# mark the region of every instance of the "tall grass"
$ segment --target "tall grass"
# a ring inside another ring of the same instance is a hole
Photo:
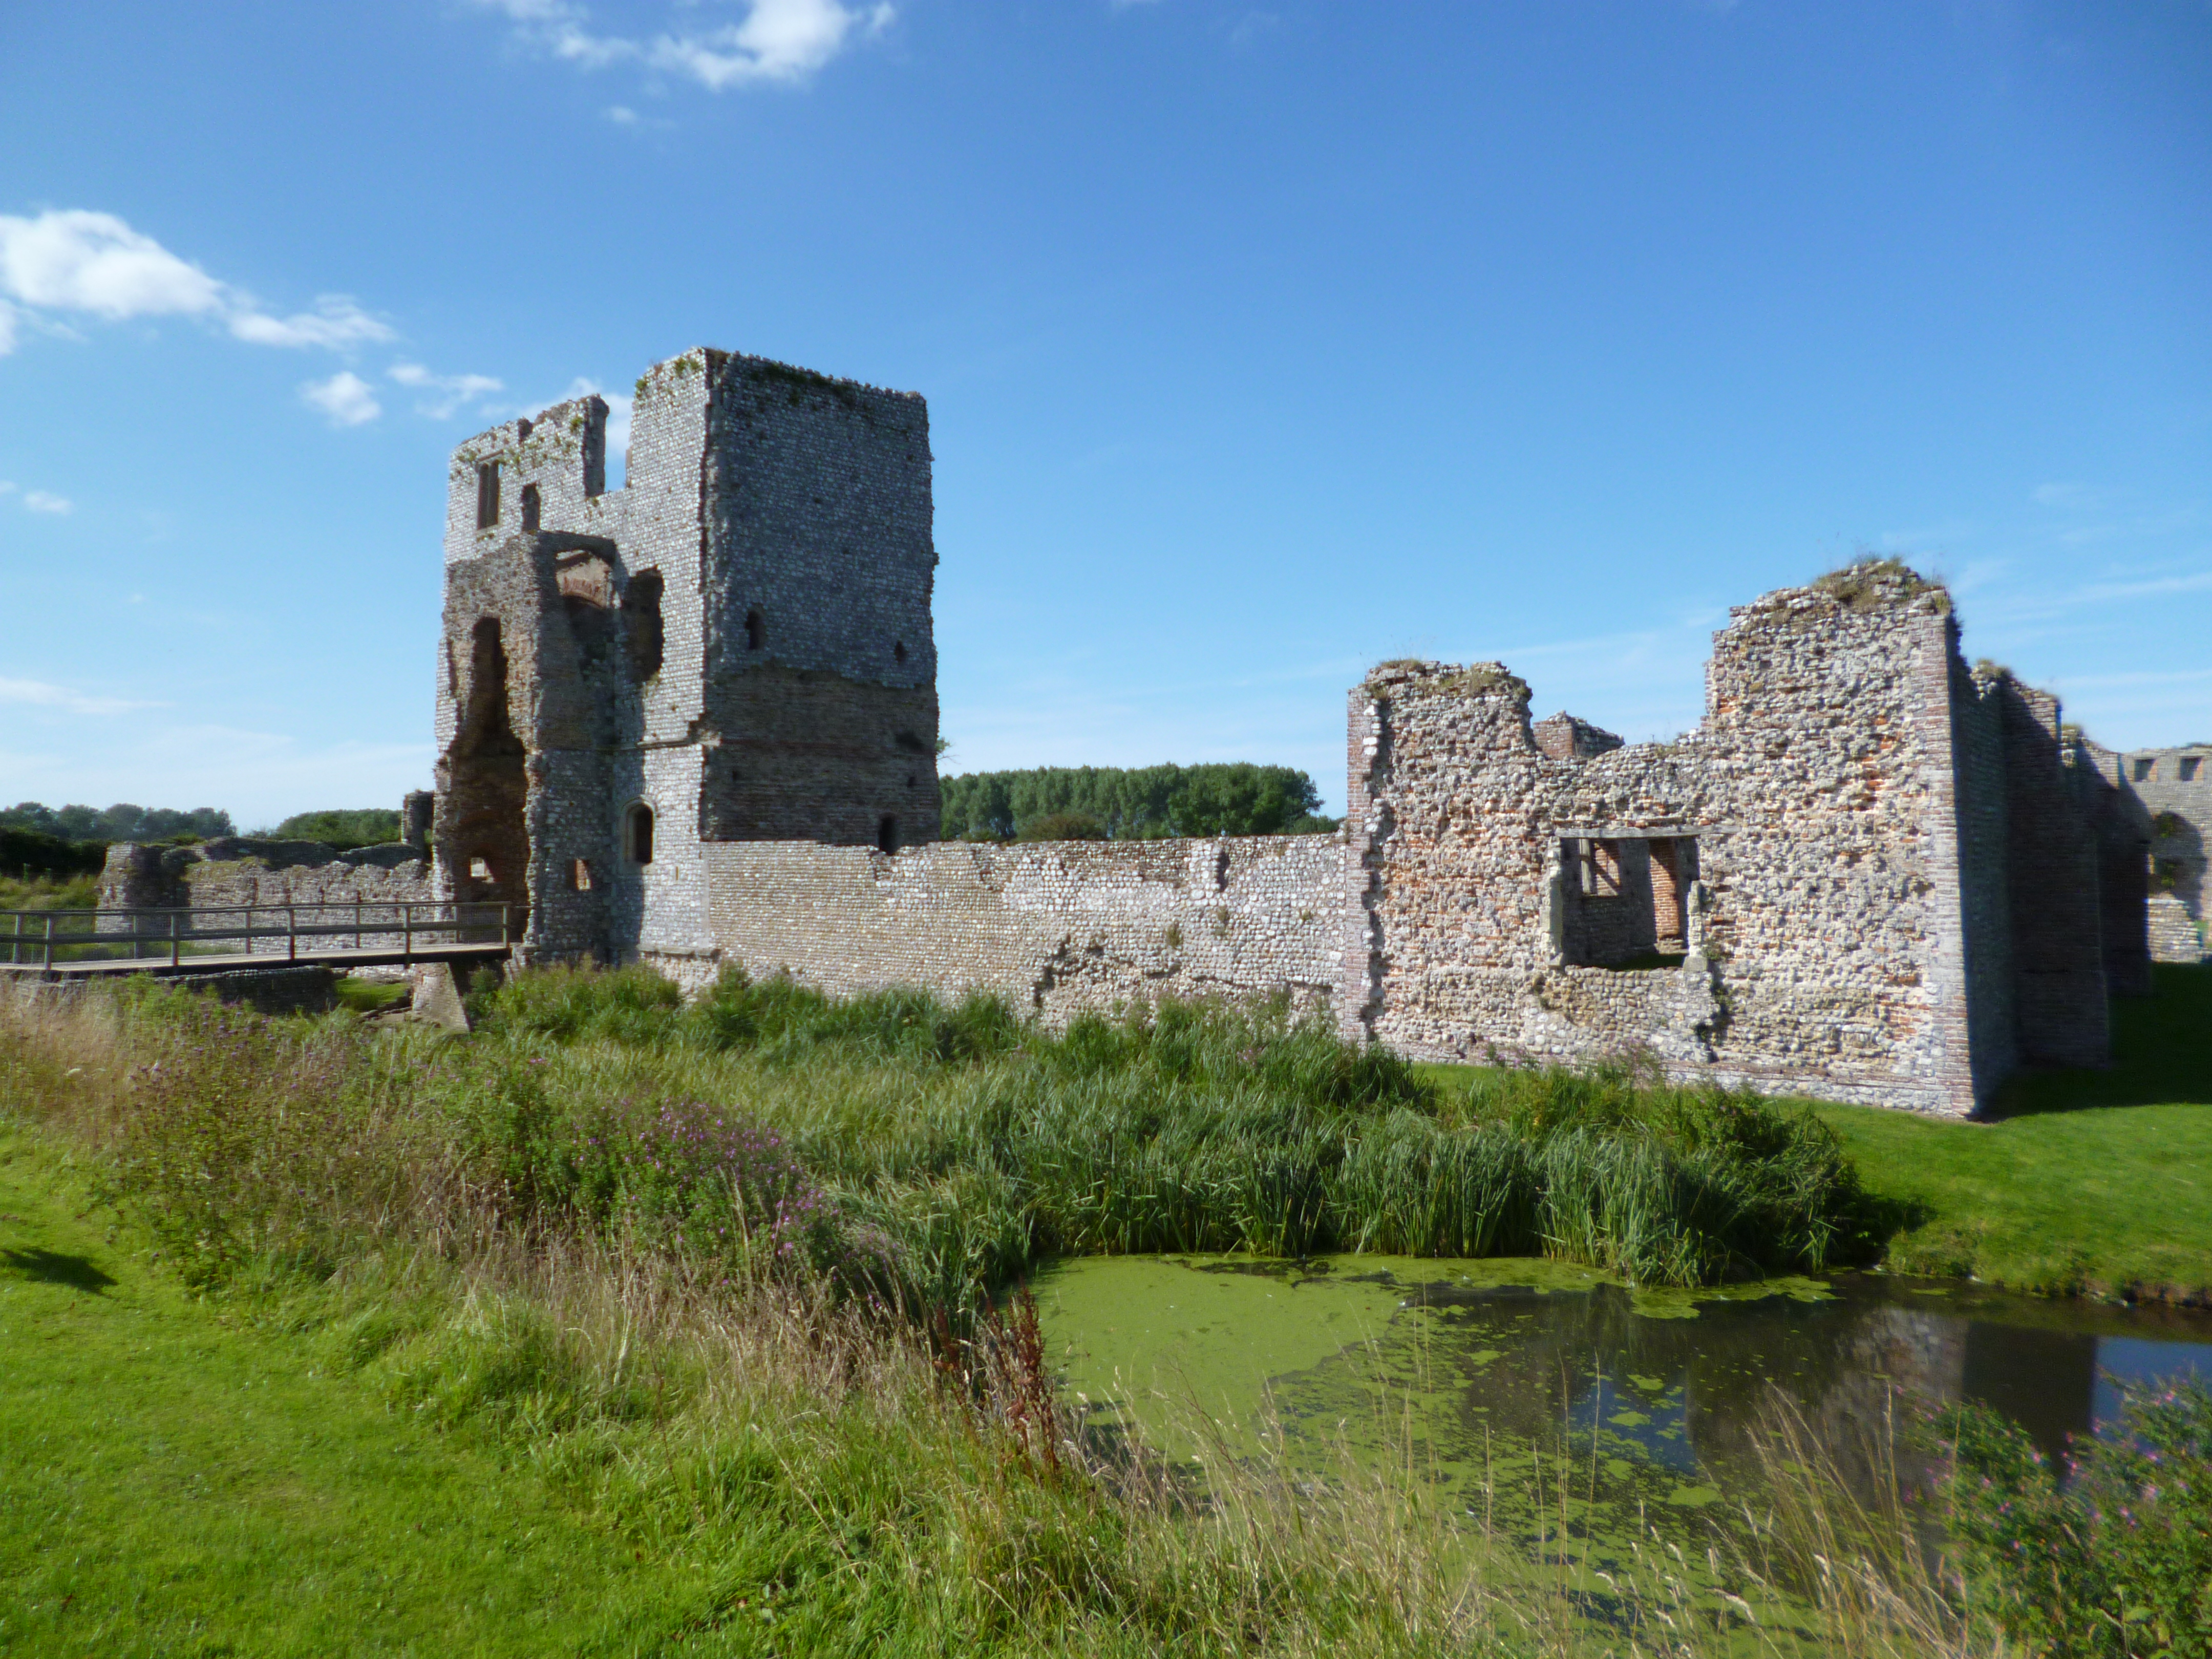
[[[1279,1018],[1182,1011],[1047,1037],[977,1007],[966,1015],[900,998],[822,1012],[787,987],[740,988],[696,1016],[635,981],[608,992],[522,981],[473,1042],[367,1029],[349,1016],[272,1022],[154,988],[59,1000],[9,993],[0,1010],[0,1110],[94,1157],[115,1198],[193,1279],[427,1420],[496,1437],[595,1516],[615,1543],[698,1565],[698,1643],[750,1651],[732,1632],[767,1612],[780,1652],[1355,1653],[1955,1654],[1982,1650],[1911,1586],[1844,1597],[1815,1583],[1789,1618],[1747,1626],[1731,1607],[1767,1604],[1766,1553],[1734,1554],[1698,1575],[1659,1537],[1608,1593],[1613,1625],[1590,1626],[1577,1585],[1529,1572],[1517,1545],[1438,1503],[1419,1469],[1343,1468],[1334,1480],[1223,1459],[1203,1494],[1156,1462],[1089,1443],[1057,1414],[1031,1328],[987,1310],[968,1329],[899,1316],[878,1273],[949,1301],[1068,1241],[1151,1238],[1161,1229],[1279,1242],[1358,1168],[1423,1238],[1491,1211],[1480,1154],[1450,1154],[1451,1195],[1419,1208],[1383,1160],[1497,1142],[1531,1147],[1512,1192],[1540,1192],[1552,1146],[1662,1146],[1683,1161],[1745,1129],[1700,1103],[1630,1112],[1602,1088],[1538,1123],[1534,1081],[1468,1103],[1434,1097],[1388,1056],[1350,1053]],[[1850,1532],[1801,1524],[1766,1552],[1850,1549]],[[655,1048],[605,1039],[605,1022],[667,1018]],[[742,1045],[705,1035],[734,1005],[762,1015]],[[520,1017],[529,1007],[573,1018],[571,1048]],[[1889,1585],[1882,1559],[1850,1558],[1853,1583]],[[1547,1200],[1523,1199],[1512,1226],[1542,1228]],[[1784,1458],[1817,1521],[1823,1490]],[[1723,1580],[1734,1601],[1717,1607],[1691,1578]],[[1208,1173],[1175,1176],[1171,1152],[1192,1154]]]
[[[529,974],[477,1002],[483,1028],[507,1056],[535,1043],[558,1060],[546,1113],[573,1124],[652,1082],[742,1097],[784,1133],[843,1207],[902,1242],[924,1296],[975,1301],[1048,1254],[1214,1250],[1296,1257],[1346,1249],[1420,1255],[1549,1255],[1616,1269],[1638,1282],[1686,1285],[1765,1272],[1819,1268],[1859,1258],[1872,1243],[1863,1194],[1832,1133],[1808,1113],[1718,1088],[1675,1089],[1624,1066],[1588,1075],[1554,1070],[1496,1074],[1467,1095],[1442,1093],[1387,1050],[1347,1045],[1322,1023],[1261,1011],[1168,1003],[1114,1020],[1087,1015],[1057,1034],[1019,1020],[1000,1001],[973,996],[951,1007],[906,989],[837,1001],[789,981],[729,975],[690,1007],[662,980],[633,969]],[[580,1202],[572,1152],[543,1140],[535,1189],[561,1201]],[[471,1085],[501,1096],[544,1090],[500,1079],[495,1064]]]

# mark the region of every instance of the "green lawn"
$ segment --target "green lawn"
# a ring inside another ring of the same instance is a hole
[[[1823,1105],[1818,1110],[1844,1135],[1872,1190],[1923,1211],[1923,1223],[1893,1240],[1888,1262],[1895,1270],[1965,1276],[2039,1291],[2212,1299],[2212,966],[2157,968],[2155,997],[2113,1002],[2115,1064],[2108,1070],[2024,1074],[2005,1087],[1990,1123],[1938,1122],[1875,1109]]]
[[[659,1650],[656,1626],[696,1601],[664,1564],[640,1564],[556,1504],[538,1476],[506,1469],[488,1452],[395,1416],[361,1382],[313,1372],[299,1342],[262,1335],[183,1293],[103,1227],[71,1214],[82,1202],[58,1163],[0,1129],[0,1656],[131,1656],[624,1653]]]

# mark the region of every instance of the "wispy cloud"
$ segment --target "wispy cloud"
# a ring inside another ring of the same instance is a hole
[[[336,427],[355,427],[374,420],[383,412],[368,383],[350,371],[341,371],[325,380],[304,383],[300,391],[304,400],[324,413]]]
[[[52,323],[56,314],[83,316],[106,321],[175,316],[215,322],[240,341],[276,347],[343,349],[394,338],[392,328],[344,295],[322,295],[313,310],[281,317],[269,313],[252,295],[210,275],[112,215],[82,210],[47,210],[30,218],[0,215],[0,355],[15,348],[23,319]]]
[[[465,406],[480,403],[489,395],[504,390],[504,383],[497,378],[473,374],[439,376],[418,363],[401,362],[389,368],[388,377],[396,383],[428,394],[416,404],[416,412],[434,419],[447,419]]]
[[[74,503],[68,499],[42,489],[20,490],[20,487],[12,481],[0,480],[0,496],[8,496],[21,493],[23,507],[33,512],[64,516],[74,511]]]
[[[2031,493],[2031,499],[2037,505],[2047,507],[2075,510],[2095,510],[2105,503],[2105,493],[2081,483],[2070,482],[2051,482],[2037,486]]]
[[[87,715],[110,715],[159,705],[151,704],[115,697],[87,694],[66,687],[34,680],[0,678],[0,703],[50,708],[70,714]]]
[[[895,18],[895,8],[887,3],[851,7],[833,0],[748,0],[746,16],[738,23],[708,29],[662,32],[648,39],[599,33],[592,26],[590,10],[578,0],[479,0],[509,18],[519,39],[532,49],[587,70],[627,64],[693,82],[714,92],[764,83],[801,83],[856,42],[881,33]]]

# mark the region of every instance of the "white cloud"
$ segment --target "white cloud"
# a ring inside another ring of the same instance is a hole
[[[592,32],[587,8],[574,0],[481,0],[507,15],[526,43],[556,58],[589,70],[628,62],[694,81],[712,92],[768,82],[801,82],[855,42],[881,33],[896,15],[889,1],[854,8],[835,0],[748,0],[746,16],[739,23],[703,31],[661,33],[649,41]],[[634,112],[609,112],[614,120],[635,119]]]
[[[66,499],[43,490],[33,489],[25,494],[24,503],[30,511],[65,516],[73,510],[73,503]]]
[[[253,343],[289,348],[316,347],[337,349],[394,337],[391,327],[343,295],[321,295],[313,311],[283,317],[269,315],[252,296],[210,275],[112,215],[82,210],[48,210],[29,218],[0,215],[0,356],[14,349],[19,322],[52,312],[83,313],[111,321],[158,316],[184,316],[221,321],[235,338]]]
[[[110,696],[88,696],[63,686],[32,680],[0,678],[0,703],[43,707],[77,714],[107,715],[155,706]]]
[[[306,382],[300,389],[306,402],[323,411],[336,426],[352,428],[376,419],[382,411],[368,384],[350,371],[341,371],[326,380]]]
[[[0,283],[13,298],[28,306],[85,311],[113,320],[145,315],[203,314],[227,309],[226,286],[111,215],[83,210],[49,211],[30,220],[0,215]]]
[[[503,382],[494,377],[471,374],[447,376],[435,374],[420,363],[403,362],[392,365],[387,372],[390,379],[400,385],[431,394],[416,406],[418,413],[434,419],[447,419],[465,406],[479,402],[489,394],[504,390]]]
[[[605,112],[606,118],[614,124],[626,125],[635,125],[640,118],[635,111],[624,106],[611,106]]]
[[[362,343],[386,341],[395,337],[392,328],[361,309],[348,295],[325,295],[318,297],[316,312],[277,319],[251,309],[233,313],[229,325],[234,337],[250,343],[284,347],[317,346],[340,349]]]

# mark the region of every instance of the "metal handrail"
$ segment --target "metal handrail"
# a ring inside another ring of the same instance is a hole
[[[253,951],[255,939],[283,939],[285,960],[299,961],[301,940],[352,936],[356,951],[366,950],[366,934],[398,933],[403,960],[414,959],[418,934],[486,933],[496,923],[500,947],[511,950],[526,905],[503,901],[367,901],[351,899],[307,904],[131,908],[116,909],[0,911],[11,923],[5,941],[9,965],[52,969],[58,951],[90,947],[164,945],[169,966],[181,966],[186,945],[214,941],[243,941],[245,955],[276,954]],[[346,918],[331,922],[301,921],[301,913],[339,912]],[[256,926],[256,917],[283,912],[283,926]],[[242,924],[217,925],[217,918],[243,916]],[[126,926],[102,930],[102,921],[120,921]],[[135,955],[113,961],[159,961]],[[431,944],[422,953],[438,955],[440,947]],[[453,938],[452,944],[490,942]],[[25,928],[27,921],[41,924],[35,931]]]

